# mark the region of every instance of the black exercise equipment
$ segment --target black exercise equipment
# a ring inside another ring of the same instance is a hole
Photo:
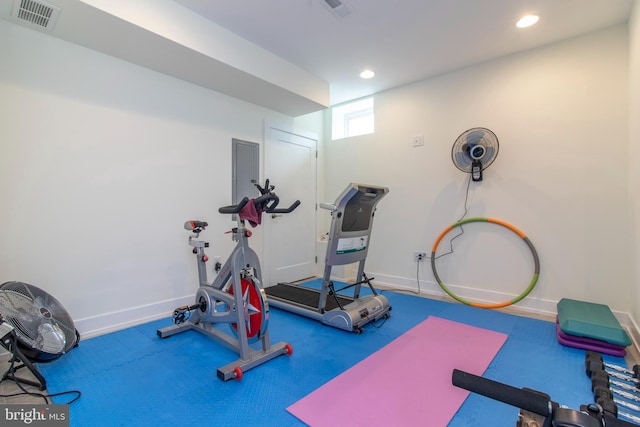
[[[621,366],[604,362],[601,354],[594,351],[587,351],[585,358],[585,368],[586,374],[592,379],[591,389],[593,393],[595,402],[611,413],[629,420],[635,423],[640,423],[640,407],[638,403],[640,399],[637,395],[639,384],[637,378],[637,364],[632,371]]]
[[[635,385],[635,387],[640,386],[640,382],[635,378],[633,378],[616,371],[609,371],[604,369],[602,365],[592,363],[588,363],[586,371],[588,377],[594,377],[595,375],[606,376],[627,382]]]
[[[587,369],[587,374],[590,369],[604,369],[602,370],[612,369],[618,372],[623,375],[637,379],[640,378],[640,366],[636,364],[630,370],[624,367],[618,365],[605,362],[604,361],[601,354],[597,352],[593,351],[587,351],[585,358],[585,365]]]
[[[516,423],[517,427],[537,426],[544,427],[615,427],[635,426],[637,425],[617,418],[617,407],[608,404],[613,402],[602,399],[606,406],[596,403],[581,405],[579,411],[560,406],[558,403],[551,401],[550,396],[538,391],[526,388],[520,389],[466,372],[454,368],[452,375],[452,381],[453,385],[510,405],[520,408],[519,418]]]
[[[592,384],[592,391],[598,386],[603,386],[607,387],[614,386],[618,388],[633,392],[637,392],[638,390],[637,386],[632,385],[626,382],[619,381],[611,378],[609,376],[605,371],[594,371],[591,376]]]
[[[627,399],[634,397],[628,393],[613,390],[603,386],[597,386],[594,390],[594,402],[606,409],[609,412],[615,415],[616,417],[621,416],[636,423],[640,422],[640,417],[631,413],[620,410],[620,407],[633,411],[637,415],[640,410],[640,406],[631,403],[626,400],[617,398],[615,395],[619,395]]]

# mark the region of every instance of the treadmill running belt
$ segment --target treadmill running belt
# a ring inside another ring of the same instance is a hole
[[[317,290],[297,285],[280,284],[264,288],[267,296],[289,301],[309,307],[316,310],[318,306],[320,297],[320,292]],[[329,311],[339,307],[334,296],[328,295],[325,307],[325,311]],[[352,298],[342,296],[338,295],[338,298],[343,307],[349,303],[354,302]]]

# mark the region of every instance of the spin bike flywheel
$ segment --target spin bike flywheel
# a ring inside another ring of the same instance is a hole
[[[241,278],[241,285],[242,293],[240,302],[235,304],[235,310],[230,306],[228,298],[220,299],[219,291],[206,286],[201,286],[196,294],[196,304],[191,309],[199,308],[199,319],[196,323],[202,322],[209,323],[229,323],[234,335],[239,336],[238,323],[229,320],[237,320],[240,313],[244,313],[247,342],[252,343],[262,338],[267,331],[268,315],[269,309],[266,294],[262,288],[252,278]],[[231,282],[226,290],[221,291],[226,293],[235,301],[233,282]]]
[[[243,309],[246,321],[246,333],[249,344],[255,342],[263,337],[267,329],[268,321],[268,315],[269,309],[266,294],[263,289],[252,280],[241,278],[242,296],[243,305],[237,309]],[[235,334],[238,335],[238,323],[232,323],[231,327]],[[229,294],[234,295],[233,285],[229,289]]]

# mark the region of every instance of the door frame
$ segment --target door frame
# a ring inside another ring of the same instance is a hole
[[[319,136],[315,133],[294,128],[287,124],[275,121],[265,120],[264,125],[264,147],[262,163],[262,183],[269,176],[268,163],[268,156],[271,130],[273,129],[295,135],[315,141],[314,172],[314,179],[315,181],[313,201],[315,205],[311,220],[314,228],[313,233],[314,262],[316,266],[314,270],[314,275],[317,275],[317,262],[318,258],[317,247],[318,213],[319,174],[318,159]],[[272,242],[266,237],[270,235],[271,229],[271,224],[268,220],[263,223],[265,227],[262,256],[263,262],[262,270],[263,286],[275,285],[271,281],[271,246]]]

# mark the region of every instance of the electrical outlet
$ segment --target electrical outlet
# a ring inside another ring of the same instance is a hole
[[[213,266],[213,272],[217,274],[220,270],[222,266],[221,259],[221,257],[217,256],[213,257],[212,256]]]
[[[413,147],[425,146],[424,145],[424,136],[422,135],[417,135],[419,136],[414,136],[412,139],[412,143]]]
[[[415,251],[414,254],[414,261],[416,262],[420,262],[426,260],[427,256],[427,253],[425,252]]]

